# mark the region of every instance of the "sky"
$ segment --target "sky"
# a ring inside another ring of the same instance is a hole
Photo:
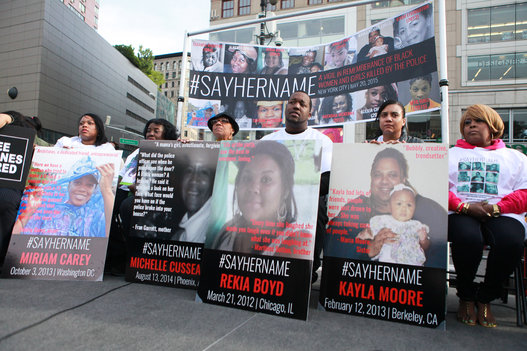
[[[137,50],[140,45],[153,51],[154,55],[159,55],[183,51],[183,44],[186,30],[190,32],[209,28],[210,10],[210,0],[153,0],[149,1],[139,0],[100,0],[99,19],[99,26],[98,33],[112,45],[122,44],[131,45]],[[207,38],[207,36],[201,35],[192,38]]]

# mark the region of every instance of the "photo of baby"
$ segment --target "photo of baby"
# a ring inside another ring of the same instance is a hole
[[[384,230],[389,229],[398,236],[392,242],[383,244],[380,253],[371,259],[384,262],[423,266],[426,259],[425,251],[431,243],[428,236],[429,231],[429,227],[419,221],[412,219],[416,209],[415,200],[416,194],[412,188],[403,184],[394,185],[394,187],[390,194],[390,202],[391,214],[374,216],[370,220],[370,226],[371,232],[374,237]]]

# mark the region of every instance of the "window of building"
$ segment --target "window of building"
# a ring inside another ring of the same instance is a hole
[[[84,4],[80,3],[79,4],[79,8],[82,13],[85,13],[86,11],[86,6]]]
[[[527,142],[527,109],[522,108],[520,109],[495,109],[499,114],[503,120],[505,127],[504,133],[502,138],[505,143],[510,143],[519,142],[523,143]]]
[[[176,70],[177,68],[177,62],[175,61],[174,60],[172,64],[173,70]]]
[[[176,78],[176,71],[173,71],[172,73],[172,77],[173,79]]]
[[[522,3],[475,9],[469,9],[467,12],[467,36],[469,44],[477,43],[497,42],[519,40],[527,40],[527,2]]]
[[[170,70],[170,62],[167,61],[165,66],[167,71]]]
[[[295,4],[294,5],[294,0],[281,0],[281,8],[283,9],[287,9],[294,8]]]
[[[155,62],[153,67],[155,67],[152,69],[157,70],[157,65]]]
[[[228,42],[243,43],[249,43],[254,40],[254,28],[241,28],[243,29],[223,31],[221,32],[210,33],[209,38],[212,41]]]
[[[169,77],[169,73],[167,73],[169,72],[165,73],[165,79],[168,79]]]
[[[165,82],[165,88],[168,88],[168,82]]]
[[[308,5],[313,5],[322,4],[323,2],[323,0],[308,0]]]
[[[399,0],[395,1],[391,0],[382,0],[376,2],[372,4],[372,8],[381,8],[394,7],[410,5],[417,4],[423,2],[423,0]],[[328,2],[340,2],[343,0],[328,0]]]
[[[240,0],[239,3],[239,9],[238,14],[241,15],[249,15],[251,12],[251,0]]]
[[[172,99],[174,96],[174,92],[172,89],[171,94]]]
[[[525,53],[513,53],[507,54],[485,55],[471,56],[467,57],[467,75],[468,81],[476,82],[483,81],[492,81],[497,82],[518,79],[527,79],[527,52]]]
[[[173,88],[175,86],[175,82],[173,80],[171,84],[172,86]]]
[[[168,93],[166,90],[164,93],[165,97],[168,97]]]
[[[267,11],[276,11],[277,7],[276,9],[276,5],[273,5],[269,3],[267,3]]]
[[[223,0],[222,3],[222,17],[224,18],[233,17],[234,15],[234,0]]]
[[[163,71],[163,63],[160,63],[160,71]]]
[[[314,19],[285,23],[278,23],[277,27],[284,41],[284,46],[307,46],[321,44],[342,38],[345,34],[345,16],[337,16],[335,17],[331,17],[318,19]]]

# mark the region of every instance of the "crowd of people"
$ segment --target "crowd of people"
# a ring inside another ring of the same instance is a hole
[[[211,244],[211,248],[256,254],[250,235],[243,236],[229,228],[251,226],[254,221],[294,224],[300,213],[294,190],[295,160],[286,146],[275,141],[315,139],[320,146],[314,161],[321,173],[314,247],[313,282],[317,279],[317,270],[320,266],[322,249],[325,255],[442,268],[446,264],[445,209],[435,201],[420,194],[410,182],[408,163],[403,153],[392,147],[382,148],[376,155],[371,166],[370,192],[359,197],[363,210],[357,221],[368,225],[353,228],[345,225],[351,216],[345,205],[334,218],[328,218],[327,205],[333,143],[328,137],[309,126],[313,105],[312,99],[302,90],[291,95],[284,108],[284,128],[265,136],[246,156],[255,162],[238,164],[234,185],[232,218],[227,221]],[[506,148],[501,138],[505,126],[496,111],[485,105],[473,105],[466,110],[460,121],[461,138],[449,152],[448,240],[452,246],[452,257],[457,274],[458,320],[468,325],[497,326],[489,303],[499,296],[503,282],[509,276],[522,255],[525,236],[525,215],[527,207],[527,158],[517,151]],[[130,223],[136,185],[138,149],[127,158],[120,172],[110,164],[95,164],[89,156],[79,160],[63,178],[68,192],[57,220],[44,222],[32,217],[41,202],[39,192],[33,191],[24,199],[20,191],[4,188],[0,189],[3,199],[0,212],[0,246],[3,261],[11,233],[24,235],[28,223],[64,236],[99,236],[117,232],[125,244],[131,232]],[[190,154],[178,168],[182,178],[178,189],[184,209],[175,232],[163,239],[204,243],[214,184],[216,154]],[[423,143],[420,139],[411,136],[408,130],[404,106],[398,101],[388,99],[381,104],[375,97],[384,90],[370,91],[363,114],[375,108],[379,134],[370,144]],[[78,148],[110,151],[115,148],[107,141],[101,119],[96,114],[86,113],[79,119],[77,136],[59,138],[55,148]],[[216,141],[231,141],[239,131],[237,120],[223,111],[206,121]],[[165,120],[156,119],[146,122],[143,135],[146,140],[180,140],[176,127]],[[40,120],[9,111],[0,115],[0,128],[7,124],[16,124],[37,130],[41,128]],[[342,95],[342,99],[335,98],[326,108],[338,116],[345,111],[352,111],[351,96]],[[484,281],[476,285],[475,278],[485,245],[490,247]],[[328,221],[330,226],[340,222],[346,239],[325,238]],[[250,60],[251,53],[238,46],[232,53]],[[115,172],[119,172],[117,196],[112,191],[111,184]],[[96,192],[100,194],[96,211],[88,205]],[[118,224],[112,219],[112,205],[114,218],[119,212],[123,223],[116,229],[109,226]],[[367,251],[356,250],[356,242],[367,243]],[[17,208],[21,201],[27,205],[16,219]],[[423,82],[430,83],[427,78],[416,78],[415,83]],[[281,58],[279,54],[272,52],[273,60]],[[271,102],[257,107],[274,107]]]

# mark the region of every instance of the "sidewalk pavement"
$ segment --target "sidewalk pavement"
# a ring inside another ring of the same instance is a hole
[[[312,285],[308,322],[195,302],[195,291],[127,282],[123,278],[106,275],[103,282],[76,282],[0,279],[0,350],[141,350],[148,349],[193,350],[424,350],[491,350],[495,351],[527,350],[527,326],[520,328],[516,326],[514,296],[509,296],[509,302],[506,306],[499,301],[492,305],[498,323],[498,328],[489,329],[478,326],[469,327],[456,321],[457,299],[453,290],[449,289],[447,300],[447,331],[436,330],[317,310],[319,284]]]

